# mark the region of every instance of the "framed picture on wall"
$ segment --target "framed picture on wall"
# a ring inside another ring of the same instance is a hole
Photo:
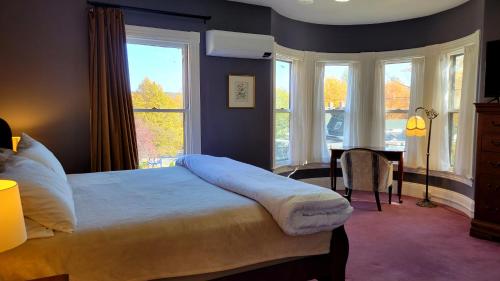
[[[228,100],[228,108],[255,108],[255,76],[249,75],[229,75]]]

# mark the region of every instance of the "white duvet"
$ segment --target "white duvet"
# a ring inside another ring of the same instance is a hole
[[[78,225],[73,233],[55,232],[54,237],[30,240],[18,247],[0,254],[0,281],[20,281],[61,274],[69,274],[71,281],[140,281],[218,272],[285,258],[324,254],[329,252],[331,233],[325,232],[301,236],[291,236],[284,234],[267,211],[257,202],[213,185],[201,179],[183,167],[69,175],[68,180],[73,190]]]
[[[204,180],[212,184],[254,200],[261,204],[271,215],[284,232],[289,235],[303,235],[332,230],[346,222],[353,210],[348,201],[337,193],[332,190],[283,177],[260,168],[223,157],[216,157],[205,155],[187,155],[177,160],[177,165],[185,167]]]

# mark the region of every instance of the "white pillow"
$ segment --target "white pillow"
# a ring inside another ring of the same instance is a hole
[[[14,155],[8,151],[4,151],[2,156],[0,156],[0,162],[3,158],[3,165],[0,163],[4,170],[0,172],[0,178],[8,179],[16,181],[19,186],[24,215],[29,218],[49,228],[60,231],[67,232],[71,232],[75,229],[76,223],[76,218],[73,198],[71,188],[67,182],[42,164],[33,160],[27,158]]]
[[[52,229],[47,228],[36,222],[26,217],[24,218],[25,222],[26,229],[27,235],[27,239],[33,239],[46,238],[53,237],[54,233]]]
[[[48,149],[41,143],[32,138],[28,134],[22,133],[21,139],[18,145],[18,155],[24,157],[28,158],[41,163],[53,171],[67,182],[67,177],[65,172],[61,164],[51,151]]]

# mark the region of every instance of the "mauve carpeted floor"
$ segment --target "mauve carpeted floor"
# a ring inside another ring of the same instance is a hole
[[[345,226],[350,240],[350,254],[348,264],[346,280],[353,281],[462,281],[500,281],[500,243],[481,240],[469,236],[470,219],[463,214],[445,206],[432,209],[422,208],[415,205],[416,199],[404,196],[402,205],[394,204],[388,206],[386,196],[381,194],[382,206],[382,212],[377,212],[373,194],[368,192],[359,192],[353,191],[353,204],[355,210],[353,216]]]

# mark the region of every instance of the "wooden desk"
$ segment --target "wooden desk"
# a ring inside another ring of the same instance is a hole
[[[404,151],[400,150],[396,150],[387,148],[360,147],[344,147],[342,148],[335,148],[331,149],[330,172],[331,187],[335,192],[336,190],[337,167],[337,159],[339,159],[344,151],[355,148],[363,148],[370,149],[379,153],[383,155],[390,161],[398,161],[398,187],[397,185],[399,202],[400,203],[404,202],[401,199],[404,168],[403,164],[403,155]]]

